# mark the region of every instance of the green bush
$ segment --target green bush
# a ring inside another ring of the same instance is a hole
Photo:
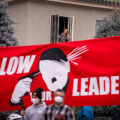
[[[14,31],[13,27],[11,26],[15,23],[11,20],[10,19],[8,15],[7,10],[8,4],[3,2],[0,2],[0,46],[14,46],[18,45],[18,43],[16,39],[16,38],[13,37]]]

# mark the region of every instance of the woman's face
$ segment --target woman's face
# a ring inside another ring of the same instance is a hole
[[[66,85],[68,78],[68,72],[70,71],[70,67],[69,62],[66,62],[61,60],[60,62],[53,60],[41,60],[39,64],[39,68],[42,75],[43,79],[45,82],[49,90],[54,91],[58,89],[64,89],[62,88]]]

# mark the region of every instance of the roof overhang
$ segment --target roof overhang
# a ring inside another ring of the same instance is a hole
[[[59,3],[70,4],[71,5],[82,6],[91,7],[98,8],[111,9],[112,10],[113,9],[113,5],[109,5],[96,3],[89,2],[79,1],[81,0],[77,1],[79,0],[44,0],[46,1]]]
[[[51,2],[65,4],[73,5],[78,6],[90,7],[94,8],[92,7],[97,8],[110,9],[111,11],[114,7],[114,5],[109,5],[96,3],[81,1],[82,0],[77,1],[79,0],[23,0],[26,1],[38,1],[47,2]],[[9,2],[14,2],[15,1],[15,2],[19,1],[23,1],[22,0],[0,0],[0,1]]]

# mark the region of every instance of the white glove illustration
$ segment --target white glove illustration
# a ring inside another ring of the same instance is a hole
[[[18,82],[15,87],[12,95],[11,102],[15,104],[19,103],[21,100],[22,95],[23,96],[28,92],[29,94],[31,85],[32,82],[32,79],[28,77],[27,77],[25,78],[24,78],[18,81]]]

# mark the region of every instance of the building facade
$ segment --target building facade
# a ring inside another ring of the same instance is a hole
[[[45,44],[53,42],[57,42],[57,39],[59,35],[66,27],[68,28],[71,35],[71,41],[82,40],[90,39],[94,38],[96,31],[97,27],[96,26],[97,21],[101,20],[109,15],[113,9],[113,5],[109,4],[101,4],[93,2],[84,1],[76,0],[5,0],[9,2],[8,12],[9,12],[10,17],[15,23],[14,28],[16,32],[15,35],[16,39],[17,38],[20,45],[30,45],[41,44]]]

